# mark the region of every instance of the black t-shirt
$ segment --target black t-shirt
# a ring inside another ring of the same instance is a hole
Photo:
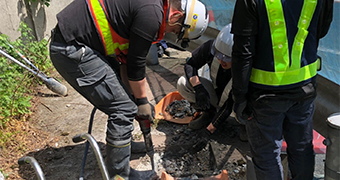
[[[164,12],[163,11],[163,0],[103,0],[111,23],[110,24],[117,34],[124,38],[129,39],[129,51],[127,58],[128,76],[130,80],[142,80],[145,76],[145,63],[147,54],[152,42],[155,40],[162,22]],[[76,40],[78,42],[86,45],[90,47],[104,55],[105,51],[95,27],[87,5],[86,0],[75,0],[63,10],[57,14],[58,24],[61,32],[65,40],[68,42]]]

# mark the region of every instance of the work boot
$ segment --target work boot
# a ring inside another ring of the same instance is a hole
[[[107,143],[106,147],[107,153],[106,161],[107,169],[111,180],[112,179],[117,179],[122,178],[120,179],[128,180],[130,172],[130,153],[130,148],[131,148],[130,144],[118,146]]]
[[[106,147],[107,153],[106,161],[107,169],[111,180],[112,179],[120,179],[118,178],[125,180],[150,180],[154,177],[156,173],[152,170],[148,171],[137,171],[131,168],[130,165],[130,154],[131,146],[130,144],[119,146],[117,146],[107,143]]]
[[[133,154],[146,153],[146,151],[145,142],[139,142],[131,141],[131,153]]]
[[[196,119],[189,122],[188,126],[190,129],[194,129],[196,130],[201,129],[208,126],[212,121],[213,117],[215,113],[208,111],[203,111],[200,116]]]

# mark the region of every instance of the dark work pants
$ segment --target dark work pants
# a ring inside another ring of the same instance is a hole
[[[264,95],[257,99],[253,98],[251,99],[250,104],[253,108],[254,118],[246,122],[246,128],[251,149],[255,168],[256,176],[258,180],[279,180],[283,179],[283,173],[280,156],[283,138],[284,138],[287,143],[288,165],[294,180],[312,180],[313,176],[315,160],[315,156],[312,143],[313,137],[313,126],[314,102],[315,98],[310,98],[303,101],[294,101],[277,97]]]
[[[103,112],[108,115],[107,132],[106,141],[111,144],[117,146],[125,145],[129,143],[131,139],[131,133],[133,130],[133,121],[137,111],[137,107],[134,102],[130,99],[129,95],[123,86],[117,74],[110,66],[104,57],[96,51],[84,45],[81,45],[75,42],[66,44],[58,40],[58,34],[53,34],[50,46],[50,57],[54,66],[67,82],[93,105]]]

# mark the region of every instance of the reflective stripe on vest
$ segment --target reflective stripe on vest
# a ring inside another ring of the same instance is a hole
[[[212,63],[211,62],[210,73],[210,78],[211,78],[214,89],[216,89],[217,88],[216,81],[217,76],[220,65],[219,60],[215,57],[214,56]]]
[[[119,55],[120,53],[127,54],[127,51],[129,47],[129,40],[121,37],[113,30],[108,20],[107,21],[108,16],[104,5],[103,0],[87,0],[87,3],[91,12],[92,17],[97,29],[97,31],[100,37],[104,47],[105,51],[105,55],[112,55],[114,54]]]
[[[232,87],[232,79],[230,79],[230,80],[226,86],[225,87],[221,96],[220,101],[218,105],[220,107],[222,107],[226,100],[228,99],[230,91],[231,91]]]
[[[122,52],[122,54],[127,55],[129,46],[129,39],[126,39],[118,35],[112,28],[109,21],[107,12],[103,2],[103,0],[87,0],[87,3],[89,8],[98,33],[100,37],[104,47],[106,56],[110,56],[114,55],[119,56]],[[156,42],[153,43],[156,43],[163,39],[164,34],[165,30],[166,20],[166,13],[163,13],[163,20],[158,32],[158,38]],[[167,0],[163,0],[163,11],[167,13],[168,7],[168,2]],[[125,63],[127,62],[122,62]]]
[[[103,0],[87,0],[88,5],[94,22],[98,33],[100,37],[104,47],[106,56],[107,55],[114,55],[114,54],[118,55],[123,52],[126,56],[129,45],[129,40],[121,37],[113,30],[107,18],[108,18],[107,12],[104,5]]]
[[[301,58],[303,50],[305,40],[308,34],[307,30],[309,26],[315,10],[317,4],[317,0],[305,0],[302,9],[298,24],[298,31],[295,37],[293,44],[291,56],[291,65],[290,63],[288,43],[287,37],[286,26],[282,7],[281,0],[263,0],[265,1],[271,34],[275,72],[266,71],[254,68],[252,70],[250,81],[259,84],[274,86],[294,84],[311,78],[315,76],[317,72],[317,61],[314,62],[303,67],[301,67]]]
[[[210,69],[210,75],[214,89],[218,88],[217,87],[216,82],[218,71],[220,67],[220,63],[218,59],[215,57],[214,56]],[[219,107],[222,107],[224,103],[228,98],[229,97],[229,93],[232,87],[232,79],[230,79],[230,80],[226,86],[225,87],[221,96],[220,100],[218,104]]]

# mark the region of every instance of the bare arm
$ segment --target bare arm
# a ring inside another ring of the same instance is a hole
[[[201,84],[201,83],[198,76],[192,76],[189,80],[190,82],[193,87],[199,84]]]
[[[146,80],[144,77],[144,79],[137,81],[133,81],[129,80],[129,83],[133,94],[136,99],[139,99],[147,97],[145,87]]]

